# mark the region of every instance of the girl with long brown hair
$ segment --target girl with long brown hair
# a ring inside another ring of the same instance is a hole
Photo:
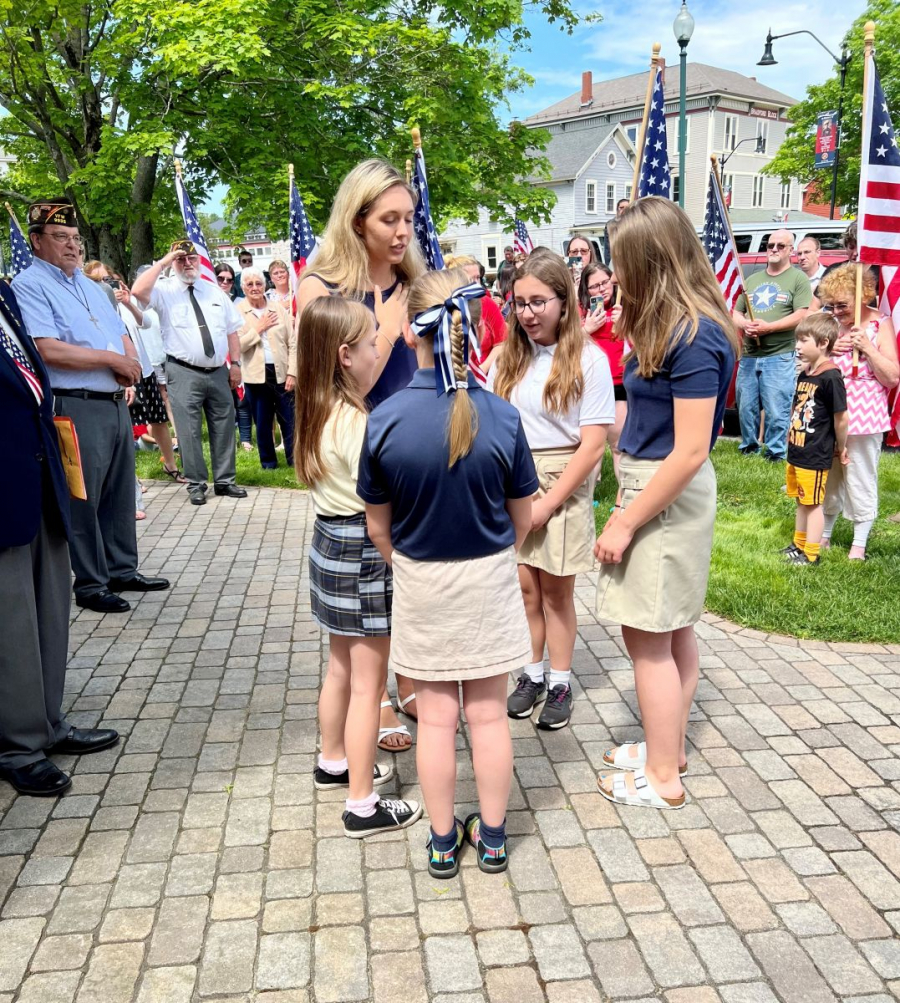
[[[612,240],[622,309],[618,329],[633,347],[625,361],[624,382],[630,404],[621,437],[620,487],[615,507],[595,547],[602,566],[596,594],[599,617],[622,624],[622,635],[633,665],[646,742],[621,745],[603,754],[605,763],[624,772],[599,776],[598,785],[603,797],[620,804],[680,809],[686,800],[680,777],[687,771],[685,732],[699,673],[699,654],[693,626],[702,613],[709,570],[716,509],[716,476],[708,457],[721,426],[726,397],[739,348],[735,328],[707,258],[686,214],[666,198],[646,197],[629,206],[618,219]]]
[[[537,470],[540,487],[533,506],[531,531],[518,553],[519,573],[531,635],[531,661],[523,665],[515,691],[508,699],[508,714],[517,718],[530,717],[536,705],[545,703],[537,723],[540,728],[554,729],[566,726],[572,713],[571,666],[576,634],[574,591],[576,573],[593,570],[593,490],[606,441],[607,429],[615,420],[613,388],[607,357],[583,335],[575,291],[563,259],[551,252],[530,255],[514,276],[508,342],[489,376],[488,386],[518,409]],[[549,678],[545,683],[544,646],[550,657]]]
[[[394,627],[390,657],[392,668],[415,681],[418,704],[417,771],[431,823],[428,870],[434,878],[448,878],[458,873],[460,848],[466,840],[475,847],[479,868],[490,873],[507,869],[505,818],[512,777],[512,744],[505,709],[506,675],[528,655],[528,628],[516,573],[515,550],[531,526],[531,497],[538,485],[519,417],[513,407],[481,389],[468,372],[467,358],[481,323],[480,302],[486,291],[461,269],[428,273],[411,284],[405,340],[417,353],[419,367],[409,387],[382,404],[370,417],[360,461],[358,494],[365,500],[369,535],[394,570]],[[456,772],[455,742],[461,683],[480,809],[461,823],[454,815]]]
[[[316,519],[309,560],[311,611],[314,619],[330,636],[329,662],[318,705],[322,743],[314,778],[316,789],[350,788],[343,819],[345,835],[355,838],[408,826],[421,816],[421,807],[414,801],[380,799],[372,787],[389,781],[394,770],[375,765],[379,702],[385,685],[390,642],[392,583],[389,569],[367,535],[363,503],[356,493],[359,458],[366,427],[365,395],[374,383],[378,354],[374,317],[363,305],[336,297],[312,301],[301,316],[298,343],[298,383],[303,392],[296,395],[295,467],[299,478],[309,486]]]

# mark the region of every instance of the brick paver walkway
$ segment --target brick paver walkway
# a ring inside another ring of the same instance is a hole
[[[591,581],[580,582],[576,709],[572,728],[541,734],[528,722],[514,722],[516,776],[510,807],[511,865],[505,876],[483,875],[467,854],[459,879],[438,883],[423,870],[426,821],[403,833],[358,843],[340,836],[340,799],[313,791],[311,772],[316,746],[315,704],[323,659],[322,639],[309,617],[304,547],[312,522],[306,494],[253,489],[245,503],[215,498],[202,510],[188,506],[185,491],[155,485],[140,532],[144,571],[170,574],[173,590],[142,597],[127,617],[80,613],[73,621],[68,701],[73,722],[116,726],[125,736],[118,748],[74,762],[73,790],[62,800],[18,799],[0,783],[0,1003],[184,1003],[210,1000],[310,1003],[372,1000],[376,1003],[596,1003],[601,1000],[683,1003],[886,1003],[900,992],[900,648],[796,642],[760,635],[711,618],[701,625],[703,674],[691,730],[689,807],[677,812],[617,810],[595,793],[595,775],[608,744],[638,735],[633,678],[616,632],[594,620]],[[418,797],[413,753],[395,757],[402,795]],[[476,796],[467,755],[461,756],[460,797]]]

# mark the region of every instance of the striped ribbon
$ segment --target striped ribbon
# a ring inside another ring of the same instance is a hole
[[[437,396],[468,388],[468,378],[457,380],[454,371],[450,337],[454,310],[460,313],[464,340],[477,355],[479,348],[477,329],[473,323],[469,312],[468,301],[483,297],[486,291],[479,283],[472,283],[457,289],[442,303],[419,313],[412,319],[411,328],[418,337],[434,333],[435,374]]]

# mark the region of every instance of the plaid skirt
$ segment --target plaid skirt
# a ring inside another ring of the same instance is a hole
[[[132,425],[164,424],[168,421],[164,402],[160,392],[155,373],[135,383],[136,394],[135,399],[129,410]]]
[[[321,628],[332,634],[348,636],[391,636],[392,572],[368,537],[364,514],[347,517],[316,517],[309,559],[311,610],[313,617]]]

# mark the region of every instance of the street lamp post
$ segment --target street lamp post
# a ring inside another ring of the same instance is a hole
[[[673,24],[673,31],[680,48],[680,79],[679,102],[679,194],[678,203],[680,208],[684,209],[685,199],[686,122],[686,71],[687,47],[693,33],[695,22],[683,0],[680,10]]]
[[[840,59],[812,32],[808,30],[800,30],[773,36],[770,28],[766,39],[764,53],[756,65],[763,66],[777,65],[772,52],[772,44],[774,40],[799,34],[808,34],[828,53],[840,68],[840,87],[837,117],[837,140],[835,148],[835,156],[832,169],[830,208],[829,218],[834,219],[836,203],[836,190],[842,134],[841,130],[844,90],[847,68],[851,57],[846,45],[842,45],[842,54]]]

